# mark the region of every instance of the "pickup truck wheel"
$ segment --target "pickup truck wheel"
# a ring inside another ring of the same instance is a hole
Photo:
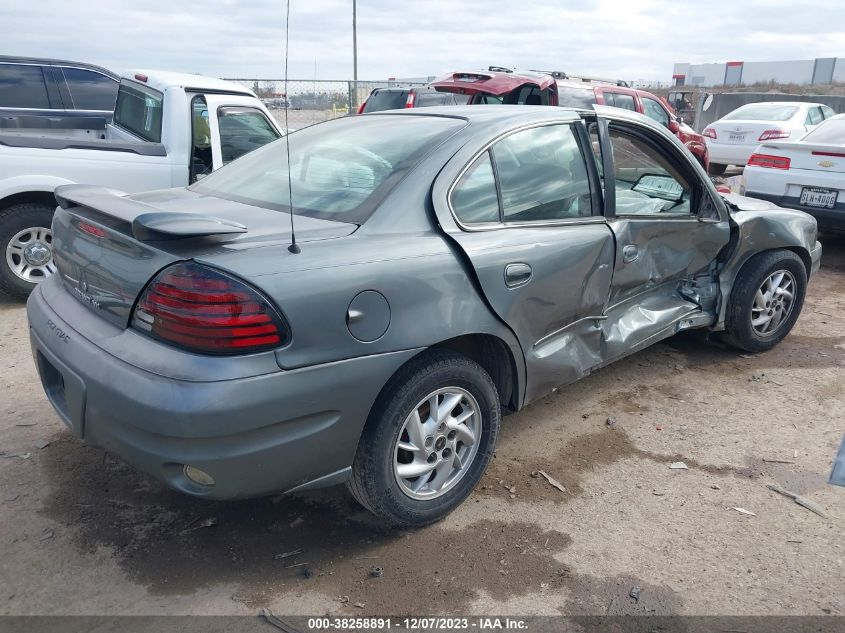
[[[709,165],[709,174],[715,176],[720,176],[724,174],[728,166],[728,165],[724,164],[714,163],[711,162]]]
[[[727,340],[734,346],[749,352],[759,352],[769,350],[779,343],[791,330],[799,316],[804,302],[807,282],[807,272],[803,262],[793,251],[777,250],[757,254],[743,265],[735,281],[727,307],[726,320]]]
[[[492,456],[499,428],[501,414],[497,390],[491,378],[481,366],[466,357],[447,350],[432,350],[411,361],[391,379],[379,398],[365,426],[354,461],[349,487],[353,495],[364,507],[394,526],[419,527],[439,520],[465,500],[482,476]]]
[[[35,288],[36,284],[53,274],[56,270],[52,255],[52,235],[50,230],[54,209],[47,205],[36,203],[23,203],[8,207],[0,212],[0,291],[13,296],[25,297]]]

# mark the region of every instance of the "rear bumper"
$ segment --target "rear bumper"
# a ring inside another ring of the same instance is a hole
[[[796,196],[779,195],[755,191],[748,189],[744,195],[768,201],[782,207],[799,210],[812,216],[816,219],[819,231],[840,232],[845,232],[845,201],[837,202],[833,209],[821,209],[804,206],[800,204],[800,197]]]
[[[719,164],[743,166],[747,163],[756,146],[740,145],[735,145],[707,142],[707,147],[710,164]]]
[[[219,499],[243,498],[339,483],[347,478],[365,420],[382,386],[398,368],[418,351],[412,350],[376,355],[299,369],[228,380],[190,381],[165,377],[134,366],[104,351],[62,318],[46,302],[40,285],[31,295],[27,305],[32,350],[45,391],[59,416],[78,438],[116,454],[174,488],[193,495]],[[200,469],[213,477],[215,486],[202,486],[184,477],[184,464]],[[150,353],[155,355],[157,343],[150,341]]]

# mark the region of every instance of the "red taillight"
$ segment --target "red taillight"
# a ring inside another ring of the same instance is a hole
[[[707,127],[703,132],[703,136],[708,137],[712,139],[717,139],[717,134],[715,129],[711,127]]]
[[[749,159],[747,165],[769,168],[788,170],[790,168],[791,158],[764,154],[758,154],[754,153]]]
[[[137,72],[134,76],[135,79],[144,83],[148,82],[148,76],[144,74],[138,73]]]
[[[157,274],[143,292],[133,312],[132,327],[158,339],[196,352],[216,354],[250,353],[279,347],[289,341],[289,333],[278,313],[263,296],[243,282],[213,269],[191,262],[183,262],[171,266]]]
[[[791,131],[777,128],[773,129],[766,130],[762,133],[758,139],[758,141],[762,141],[778,139],[787,138],[790,136],[790,132]]]
[[[357,114],[363,114],[366,106],[367,101],[365,99],[365,101],[361,103],[357,111]]]
[[[408,94],[404,108],[413,108],[415,103],[415,93],[412,89]]]

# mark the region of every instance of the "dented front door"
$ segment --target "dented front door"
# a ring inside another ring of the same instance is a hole
[[[717,294],[714,275],[716,257],[729,240],[730,230],[727,218],[723,218],[698,173],[675,147],[656,143],[654,138],[644,135],[641,129],[612,124],[603,126],[601,144],[606,186],[614,189],[607,196],[608,223],[616,239],[613,277],[609,294],[604,326],[603,355],[607,362],[682,328],[701,324],[715,317]]]

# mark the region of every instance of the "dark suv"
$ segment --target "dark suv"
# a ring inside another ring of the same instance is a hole
[[[372,91],[367,99],[359,107],[358,114],[374,112],[386,110],[408,108],[438,106],[465,104],[467,99],[451,93],[440,92],[427,87],[377,88]]]
[[[0,56],[0,117],[41,116],[93,116],[111,119],[113,113],[120,77],[106,69],[88,64],[63,60]]]

